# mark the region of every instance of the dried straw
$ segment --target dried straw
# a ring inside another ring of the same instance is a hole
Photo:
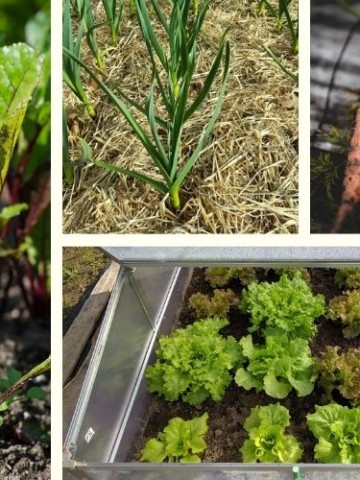
[[[78,137],[82,137],[90,144],[95,158],[112,162],[119,166],[135,169],[157,177],[156,169],[120,114],[107,101],[97,88],[88,84],[97,113],[96,121],[88,119],[76,98],[68,91],[64,92],[65,103],[70,114],[71,141],[76,180],[73,188],[64,188],[64,232],[72,233],[296,233],[298,228],[297,93],[293,82],[274,63],[260,47],[264,43],[285,59],[287,68],[297,70],[297,59],[292,56],[290,42],[286,32],[278,36],[273,18],[260,16],[255,0],[222,0],[213,2],[206,18],[200,44],[199,65],[201,70],[195,81],[203,82],[202,72],[208,71],[223,31],[230,25],[231,59],[231,70],[225,99],[221,113],[207,147],[183,185],[183,209],[176,214],[169,210],[166,199],[146,185],[137,180],[103,170],[79,161]],[[99,43],[108,54],[106,60],[106,81],[108,85],[120,85],[123,90],[137,100],[143,100],[149,87],[151,70],[146,48],[142,39],[135,19],[126,14],[121,29],[119,44],[114,48],[108,44],[110,37],[106,27],[97,31]],[[185,127],[184,155],[193,148],[210,113],[215,99],[211,97]],[[100,1],[95,10],[96,22],[102,22],[104,18]],[[95,65],[91,55],[84,46],[83,58],[90,64]]]

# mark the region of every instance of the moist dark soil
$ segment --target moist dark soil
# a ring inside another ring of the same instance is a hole
[[[242,462],[240,450],[247,436],[243,428],[245,420],[250,413],[251,408],[278,402],[290,410],[291,422],[288,432],[294,435],[301,442],[303,449],[303,455],[300,462],[315,463],[314,454],[315,439],[306,426],[306,414],[314,412],[315,406],[329,403],[321,389],[316,383],[313,393],[305,397],[297,397],[294,390],[283,400],[274,399],[263,392],[256,393],[254,389],[248,391],[239,387],[233,382],[228,388],[222,400],[218,402],[208,400],[199,406],[191,406],[181,401],[169,402],[154,394],[148,414],[148,420],[142,436],[137,442],[133,461],[139,461],[141,451],[147,441],[163,430],[171,418],[179,416],[184,419],[189,419],[207,412],[209,416],[208,424],[209,428],[206,437],[207,448],[202,457],[202,462]],[[311,349],[314,356],[320,356],[327,345],[337,345],[343,348],[360,347],[360,337],[348,340],[343,337],[341,326],[337,323],[329,320],[322,316],[317,319],[318,332],[311,344]],[[184,303],[176,327],[182,328],[196,320],[188,306],[188,298],[195,292],[211,294],[213,289],[205,279],[204,269],[195,269],[191,283],[186,293]],[[327,301],[342,292],[334,282],[334,269],[318,269],[309,269],[311,276],[311,287],[314,294],[322,293]],[[232,335],[238,340],[248,333],[249,317],[241,313],[236,307],[231,309],[228,316],[231,324],[222,330],[223,335]],[[267,272],[263,269],[257,269],[257,276],[260,281],[272,281],[278,278],[271,270]],[[230,288],[240,296],[242,288],[237,281],[231,281],[225,288]],[[334,400],[347,406],[347,402],[335,393]]]
[[[8,410],[1,413],[4,421],[0,429],[0,480],[47,480],[51,479],[50,468],[50,375],[41,375],[26,386],[36,385],[40,387],[48,394],[45,400],[26,399],[23,395],[13,402]],[[14,284],[8,291],[6,302],[1,301],[0,322],[0,378],[6,377],[8,369],[17,369],[24,374],[40,362],[46,359],[50,350],[50,319],[31,318],[18,287]],[[3,271],[0,277],[0,290],[2,295],[7,281]]]

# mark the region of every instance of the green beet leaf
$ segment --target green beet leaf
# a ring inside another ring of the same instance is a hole
[[[28,45],[20,43],[4,47],[0,49],[0,190],[2,189],[15,145],[21,129],[27,107],[37,83],[41,68],[41,59],[37,53]]]

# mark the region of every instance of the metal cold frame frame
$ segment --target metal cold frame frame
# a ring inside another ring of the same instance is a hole
[[[177,317],[186,287],[190,281],[192,268],[215,265],[224,266],[256,266],[260,267],[283,266],[325,267],[360,266],[360,248],[269,248],[125,248],[118,247],[104,249],[107,254],[120,263],[122,267],[112,293],[95,348],[64,445],[63,464],[64,479],[111,480],[306,480],[360,480],[360,465],[310,464],[287,465],[275,464],[214,463],[210,464],[151,464],[130,462],[132,449],[143,424],[142,415],[150,399],[143,376],[148,361],[152,359],[155,343],[159,335],[168,331]]]

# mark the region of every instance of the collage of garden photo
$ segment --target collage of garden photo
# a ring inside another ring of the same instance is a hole
[[[360,479],[360,0],[0,0],[0,480],[344,480]]]

